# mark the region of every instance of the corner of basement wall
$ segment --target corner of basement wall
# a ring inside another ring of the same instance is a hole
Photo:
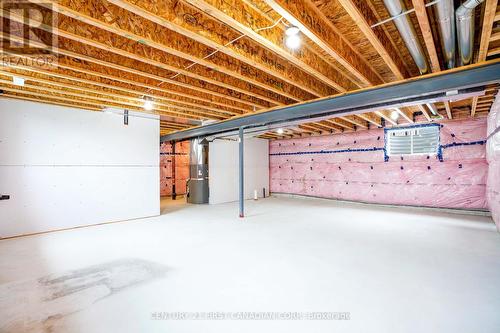
[[[497,130],[500,126],[500,98],[497,96],[492,106],[489,114],[487,124],[488,130],[487,132],[489,138],[487,144],[486,151],[488,166],[488,173],[486,193],[488,205],[495,223],[499,232],[500,232],[500,131],[490,137],[489,136]]]

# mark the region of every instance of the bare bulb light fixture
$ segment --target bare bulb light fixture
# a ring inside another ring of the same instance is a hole
[[[153,101],[150,99],[145,98],[144,101],[144,106],[143,106],[145,110],[151,111],[153,109],[154,105]]]
[[[283,128],[278,128],[276,132],[278,133],[276,134],[280,134],[280,135],[284,133],[284,132]]]
[[[397,121],[398,120],[400,115],[398,111],[394,110],[393,110],[390,115],[390,117],[393,121]]]
[[[285,45],[290,49],[294,50],[299,48],[301,44],[300,30],[298,27],[294,26],[289,26],[285,31]]]

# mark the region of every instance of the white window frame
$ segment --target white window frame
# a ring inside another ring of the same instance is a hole
[[[387,156],[399,156],[403,155],[410,156],[422,156],[420,155],[431,156],[438,155],[439,151],[440,141],[440,127],[432,124],[424,125],[416,127],[391,128],[385,130],[385,136],[386,134],[385,143],[385,147]],[[414,153],[414,136],[419,134],[420,130],[426,127],[432,127],[437,129],[437,141],[434,153],[433,152]],[[390,138],[394,132],[398,133],[399,132],[410,132],[410,153],[391,153],[391,142]]]

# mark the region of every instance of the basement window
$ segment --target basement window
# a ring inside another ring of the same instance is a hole
[[[426,125],[426,126],[392,129],[385,129],[386,138],[385,143],[386,152],[388,156],[399,155],[434,155],[438,153],[439,143],[439,125]]]

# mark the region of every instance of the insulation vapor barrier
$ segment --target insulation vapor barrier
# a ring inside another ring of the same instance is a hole
[[[486,158],[486,118],[455,121],[444,121],[440,123],[440,147],[438,155],[412,155],[386,156],[384,130],[380,129],[335,135],[283,140],[270,141],[270,182],[271,192],[294,194],[372,203],[466,209],[486,209],[486,184],[488,169]],[[500,160],[497,153],[497,162]]]
[[[500,231],[500,133],[498,132],[488,139],[487,148],[487,159],[489,164],[489,168],[487,186],[487,198],[490,210],[498,230]],[[500,101],[497,97],[490,111],[488,118],[488,135],[493,134],[500,126]]]
[[[189,141],[184,141],[182,142],[177,142],[175,148],[175,154],[173,154],[172,144],[168,142],[162,143],[160,147],[160,196],[167,196],[172,195],[172,186],[175,181],[176,190],[176,194],[185,194],[187,181],[189,177]],[[172,172],[172,163],[175,162],[175,178]]]

